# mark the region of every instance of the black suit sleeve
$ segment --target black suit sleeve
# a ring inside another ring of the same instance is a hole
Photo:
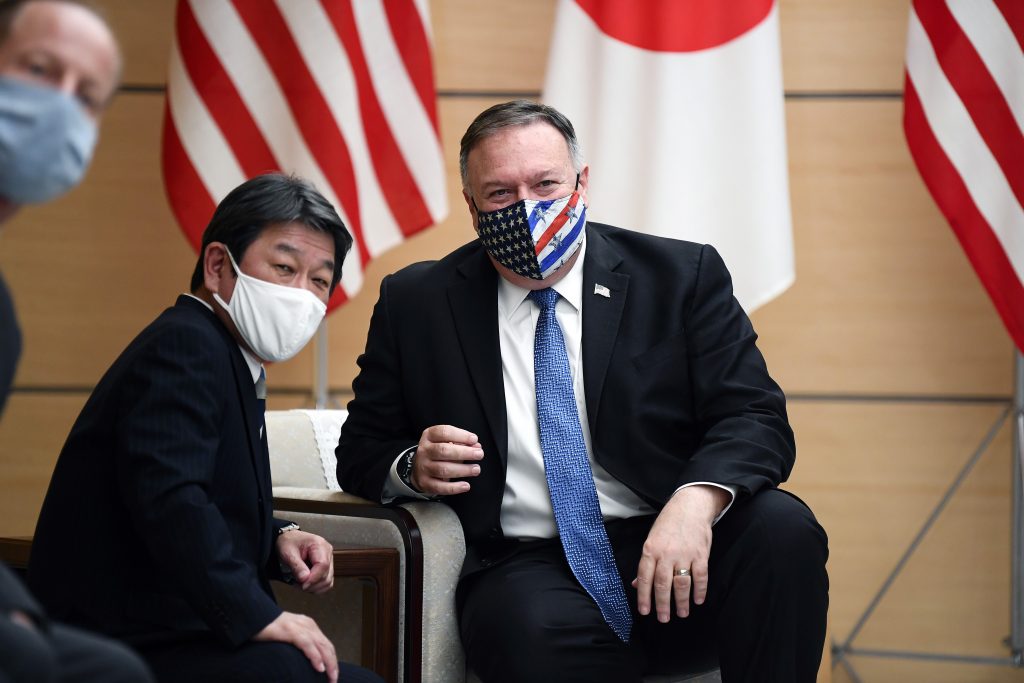
[[[210,497],[225,411],[238,406],[230,360],[222,344],[188,328],[170,328],[143,350],[131,368],[116,430],[117,483],[136,532],[144,541],[156,564],[215,633],[231,644],[245,642],[282,612],[261,587],[254,565],[235,556],[228,524]]]
[[[694,293],[686,319],[689,363],[695,415],[703,435],[698,447],[683,469],[677,485],[705,481],[737,486],[741,495],[749,495],[763,488],[776,486],[788,477],[795,459],[795,442],[787,419],[784,394],[769,375],[763,357],[755,344],[757,337],[747,316],[733,296],[731,278],[719,254],[709,245],[702,249]]]
[[[416,444],[419,437],[409,424],[401,388],[402,363],[394,336],[395,332],[389,308],[389,285],[393,275],[382,280],[379,297],[371,319],[365,351],[358,359],[359,372],[353,383],[354,398],[348,405],[349,416],[343,425],[336,453],[338,463],[337,472],[340,485],[344,490],[369,499],[379,501],[392,464],[401,452]]]

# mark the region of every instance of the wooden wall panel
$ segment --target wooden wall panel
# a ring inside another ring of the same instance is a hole
[[[174,28],[175,0],[96,0],[96,4],[110,23],[120,43],[124,57],[123,83],[133,85],[161,85],[166,82],[168,57]]]
[[[8,400],[0,427],[0,536],[27,536],[34,532],[35,525],[57,457],[74,421],[88,397],[84,394],[14,394]]]
[[[833,640],[843,642],[931,511],[1004,409],[999,405],[830,402],[799,401],[789,405],[798,445],[797,465],[788,487],[807,501],[830,536],[831,628]],[[854,644],[864,647],[951,653],[996,657],[1007,654],[1000,643],[1007,633],[1009,613],[1010,429],[1005,425],[915,554]],[[926,677],[913,677],[909,680],[933,680]]]
[[[436,79],[438,90],[471,91],[539,91],[542,87],[556,4],[554,0],[520,0],[513,2],[498,0],[433,0],[430,5],[434,34]],[[578,68],[577,64],[565,68]]]
[[[886,659],[870,659],[862,657],[853,657],[858,676],[855,680],[841,667],[834,669],[832,683],[915,683],[920,682],[937,683],[1024,683],[1024,670],[1010,668],[1006,666],[997,666],[944,662],[914,662]]]
[[[902,104],[896,100],[795,101],[787,103],[790,173],[796,256],[796,284],[753,316],[771,368],[787,391],[838,393],[1008,394],[1013,348],[1000,321],[950,229],[931,201],[906,149],[901,126]]]
[[[780,29],[782,41],[784,84],[787,91],[814,92],[899,91],[903,86],[903,61],[910,2],[906,0],[780,0]]]

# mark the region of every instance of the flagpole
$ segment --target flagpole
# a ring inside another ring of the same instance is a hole
[[[1012,584],[1011,625],[1010,645],[1014,665],[1018,667],[1024,666],[1024,357],[1020,350],[1015,350],[1015,383],[1012,420],[1013,492],[1013,501],[1011,573]]]
[[[328,338],[327,321],[326,316],[321,322],[315,336],[314,363],[314,377],[313,394],[315,410],[323,410],[328,407],[329,397],[328,372]]]

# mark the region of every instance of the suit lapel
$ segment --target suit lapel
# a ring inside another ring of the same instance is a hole
[[[503,462],[507,460],[507,423],[497,318],[497,273],[481,248],[457,267],[462,279],[455,281],[447,290],[453,321],[470,374],[485,416],[490,427]]]
[[[618,332],[629,284],[629,275],[615,271],[622,261],[621,257],[607,241],[603,235],[592,228],[588,228],[588,241],[584,264],[583,299],[583,341],[582,345],[583,365],[587,410],[592,436],[596,430],[601,395],[613,348]],[[608,297],[595,293],[595,286],[607,289]]]

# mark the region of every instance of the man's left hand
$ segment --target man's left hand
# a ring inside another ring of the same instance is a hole
[[[640,614],[647,615],[651,612],[652,595],[659,623],[669,622],[673,600],[677,616],[685,618],[689,615],[691,586],[695,605],[704,603],[708,586],[708,566],[712,537],[712,522],[730,500],[730,492],[713,486],[696,485],[681,489],[673,495],[656,519],[644,545],[636,579],[631,583],[637,590],[637,603]],[[689,575],[679,576],[676,570],[689,569]]]
[[[275,542],[280,561],[289,567],[296,581],[304,591],[316,594],[325,593],[333,587],[334,580],[333,557],[333,548],[324,538],[297,529],[280,534]]]

